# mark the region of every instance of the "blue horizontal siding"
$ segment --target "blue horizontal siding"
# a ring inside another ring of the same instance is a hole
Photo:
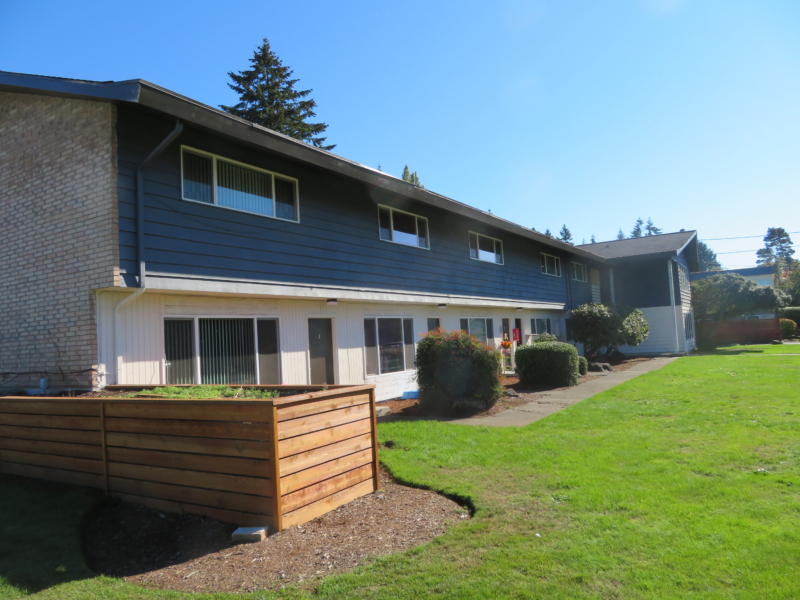
[[[574,306],[592,298],[590,284],[566,280],[571,271],[567,254],[491,228],[477,222],[336,175],[222,139],[188,129],[145,171],[145,255],[148,271],[197,277],[249,279],[268,282],[354,286],[374,289],[481,296],[532,301],[567,303],[568,284]],[[301,223],[294,223],[181,200],[180,148],[181,143],[299,179]],[[173,124],[122,106],[118,112],[119,168],[119,224],[120,266],[127,283],[138,267],[136,251],[135,168],[169,131]],[[426,250],[378,240],[377,203],[394,206],[428,218],[431,249]],[[503,240],[504,266],[469,259],[468,231],[477,231]],[[539,251],[561,256],[565,271],[560,279],[541,274]]]

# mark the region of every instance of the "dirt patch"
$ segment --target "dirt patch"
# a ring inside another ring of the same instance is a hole
[[[522,387],[519,383],[519,378],[515,376],[505,376],[500,380],[506,390],[512,390],[517,393],[516,397],[503,395],[489,410],[479,410],[458,415],[459,417],[480,418],[492,416],[517,407],[545,398],[545,393],[570,389],[566,387],[553,388],[549,387]],[[431,416],[423,410],[417,399],[402,400],[402,399],[381,402],[380,405],[389,407],[392,417],[427,417]],[[653,360],[649,358],[630,358],[613,367],[615,372],[625,371],[637,364]],[[586,375],[579,377],[579,385],[604,377],[604,374],[589,371]]]
[[[434,492],[399,485],[383,472],[380,491],[358,499],[304,525],[287,529],[258,543],[234,545],[229,538],[235,527],[199,515],[169,514],[123,502],[102,503],[87,518],[83,532],[83,548],[90,568],[101,574],[123,578],[128,582],[152,588],[198,592],[242,592],[260,589],[277,589],[297,583],[313,585],[319,578],[349,570],[378,556],[402,551],[427,542],[446,531],[449,526],[468,517],[467,511],[454,502]]]

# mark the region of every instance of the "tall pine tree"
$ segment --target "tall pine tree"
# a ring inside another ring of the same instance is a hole
[[[646,236],[658,235],[662,233],[662,229],[655,226],[651,218],[649,216],[647,222],[645,226]]]
[[[790,236],[784,228],[768,228],[767,233],[763,240],[765,244],[764,248],[757,251],[757,265],[774,265],[777,259],[782,259],[788,265],[792,265],[794,252],[793,244]]]
[[[416,172],[410,172],[408,165],[405,165],[402,175],[402,180],[412,184],[423,189],[425,188],[421,183],[419,178]]]
[[[625,239],[625,235],[623,232],[621,228],[620,228],[617,235],[617,240],[623,240]]]
[[[240,101],[234,106],[219,106],[226,112],[326,150],[332,150],[336,145],[324,145],[326,138],[321,136],[328,127],[326,123],[313,123],[309,121],[315,116],[316,102],[308,97],[312,90],[297,90],[293,87],[300,80],[291,78],[293,71],[283,63],[271,50],[268,40],[264,38],[262,44],[254,53],[249,70],[227,73],[233,82],[227,85],[239,95]]]
[[[698,241],[698,248],[699,270],[702,271],[714,271],[721,270],[721,264],[718,259],[717,256],[709,246],[702,241]]]
[[[558,239],[569,244],[573,244],[573,237],[570,231],[564,223],[561,229]]]
[[[635,225],[629,237],[632,238],[638,238],[643,236],[644,230],[644,222],[641,217],[636,219]]]

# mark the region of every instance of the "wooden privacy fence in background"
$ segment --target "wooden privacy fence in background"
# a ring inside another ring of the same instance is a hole
[[[379,486],[374,386],[303,386],[251,386],[260,388],[299,391],[298,395],[269,400],[212,399],[202,400],[124,398],[48,398],[14,397],[0,398],[0,472],[104,489],[108,494],[166,511],[198,513],[239,525],[268,526],[274,531],[301,524],[375,490]]]
[[[721,345],[728,344],[761,344],[782,339],[779,318],[771,319],[754,319],[722,321],[718,322],[710,321],[697,321],[697,332],[698,340],[707,339],[712,339]]]

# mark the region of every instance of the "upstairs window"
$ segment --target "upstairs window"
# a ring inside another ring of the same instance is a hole
[[[428,224],[426,218],[385,206],[379,206],[379,232],[381,240],[412,246],[429,249]]]
[[[469,238],[470,258],[477,260],[499,264],[503,265],[503,256],[502,241],[497,239],[480,234],[469,232]]]
[[[587,278],[586,268],[583,264],[572,262],[573,269],[572,278],[577,281],[586,282]]]
[[[298,221],[298,188],[296,180],[275,173],[222,158],[215,155],[183,147],[182,152],[182,199],[216,205],[237,210],[290,221]]]
[[[561,277],[561,261],[559,257],[554,256],[542,253],[541,256],[541,273],[558,277]]]

